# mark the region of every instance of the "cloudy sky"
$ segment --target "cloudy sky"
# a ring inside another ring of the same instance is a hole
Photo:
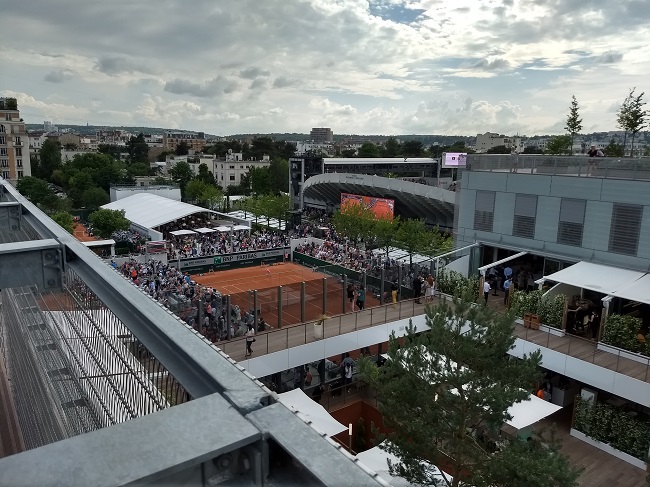
[[[650,1],[646,0],[118,0],[99,2],[75,0],[1,0],[0,95],[17,97],[23,118],[31,124],[49,120],[61,124],[138,125],[187,129],[222,135],[264,132],[308,132],[312,126],[329,126],[337,133],[474,135],[486,131],[526,134],[561,133],[571,97],[574,93],[582,108],[585,132],[615,130],[615,112],[631,87],[650,91]]]

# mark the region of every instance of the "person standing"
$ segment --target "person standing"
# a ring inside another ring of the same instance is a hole
[[[422,289],[422,281],[420,276],[416,276],[413,281],[413,289],[415,301],[415,303],[420,304],[421,302],[420,298]]]
[[[248,324],[248,330],[246,333],[246,352],[245,356],[247,357],[251,355],[252,355],[253,351],[252,349],[252,345],[255,341],[255,331],[252,324]]]
[[[435,278],[430,274],[429,274],[426,281],[427,283],[425,302],[429,302],[432,301],[435,296],[435,292],[436,284]]]
[[[366,294],[365,289],[363,285],[361,285],[358,291],[357,296],[357,306],[360,311],[364,309],[365,305],[365,300]]]
[[[510,294],[510,290],[512,286],[512,282],[511,278],[508,278],[504,283],[504,305],[508,305],[509,298]]]
[[[347,287],[347,297],[350,304],[350,311],[353,312],[355,311],[355,303],[354,305],[356,291],[355,293],[355,290],[354,285],[350,283]]]
[[[393,281],[391,284],[391,295],[393,307],[396,307],[398,296],[398,286],[397,282]]]
[[[489,294],[491,289],[490,283],[486,280],[485,279],[483,286],[483,290],[485,305],[487,306]]]

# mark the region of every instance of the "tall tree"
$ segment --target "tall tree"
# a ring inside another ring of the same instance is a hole
[[[82,194],[81,200],[84,207],[91,211],[97,210],[101,206],[110,202],[110,198],[108,193],[101,188],[97,187],[90,187],[85,190]]]
[[[372,229],[372,234],[378,247],[384,250],[386,254],[386,258],[388,258],[390,248],[394,246],[397,241],[397,233],[400,223],[400,217],[398,216],[394,218],[377,218]]]
[[[402,146],[402,155],[405,157],[420,157],[424,151],[424,147],[422,142],[417,140],[409,140],[404,142]]]
[[[186,155],[188,155],[190,147],[189,146],[185,141],[180,141],[182,142],[178,143],[175,149],[175,154],[179,156]]]
[[[16,188],[18,191],[30,201],[36,205],[42,205],[48,196],[54,196],[54,192],[50,188],[46,180],[30,176],[25,176],[17,181]]]
[[[409,329],[402,348],[394,335],[390,339],[388,354],[390,359],[380,369],[366,358],[360,361],[361,372],[378,394],[378,405],[389,433],[383,447],[398,458],[397,462],[389,464],[390,471],[415,484],[432,485],[488,487],[574,487],[580,472],[559,452],[558,445],[551,441],[547,447],[536,441],[522,442],[518,439],[497,438],[499,429],[509,419],[508,408],[513,404],[527,399],[540,376],[541,353],[537,351],[518,360],[509,359],[508,353],[514,346],[514,315],[498,314],[488,307],[473,305],[474,292],[467,286],[462,298],[427,309],[426,323],[431,329],[418,335],[413,327]],[[453,476],[453,480],[441,480],[434,472],[433,466],[442,465]]]
[[[373,143],[368,142],[363,144],[357,151],[358,157],[363,158],[376,158],[380,156],[379,147]]]
[[[38,165],[37,171],[35,171],[35,176],[49,181],[54,171],[62,167],[61,150],[61,146],[58,141],[48,138],[43,143],[40,150],[40,161]]]
[[[614,139],[611,139],[608,145],[604,148],[603,152],[605,156],[610,157],[624,157],[624,149],[623,145],[616,143]]]
[[[569,112],[567,117],[565,129],[570,136],[571,140],[571,150],[570,152],[573,156],[573,145],[576,133],[578,135],[583,128],[582,119],[579,115],[579,105],[575,96],[573,94]]]
[[[385,143],[383,149],[383,155],[386,157],[397,157],[401,151],[401,147],[398,141],[393,137],[389,137]]]
[[[276,193],[281,192],[288,193],[289,189],[289,167],[288,160],[276,157],[272,159],[268,169],[269,173],[271,192]]]
[[[419,219],[409,219],[401,221],[396,233],[396,238],[399,245],[401,247],[409,253],[409,265],[412,266],[413,255],[423,250],[427,244],[427,236],[428,232],[424,221]]]
[[[169,171],[169,172],[175,182],[179,184],[183,197],[185,194],[185,189],[187,184],[193,177],[193,173],[191,168],[189,164],[185,161],[178,161]]]
[[[333,216],[332,222],[337,233],[352,240],[357,241],[361,240],[371,234],[375,219],[375,215],[369,207],[362,203],[348,203],[342,208],[336,211]]]
[[[629,123],[628,118],[630,109],[632,94],[635,90],[633,88],[628,95],[627,95],[617,113],[617,127],[624,130],[623,149],[625,156],[625,150],[626,148]]]
[[[121,230],[127,230],[130,225],[130,221],[125,216],[125,211],[121,210],[99,209],[89,215],[89,220],[97,234],[98,234],[103,238],[110,238],[113,232]]]
[[[504,145],[499,145],[490,148],[485,152],[488,154],[510,154],[512,153],[512,149]]]
[[[634,141],[637,133],[647,126],[648,111],[643,108],[647,103],[643,101],[644,91],[637,95],[635,95],[635,88],[631,90],[629,97],[629,103],[627,109],[627,114],[625,117],[626,129],[631,135],[631,149],[630,154],[632,158],[634,155]]]
[[[65,212],[58,212],[53,214],[51,218],[58,224],[65,229],[68,233],[73,234],[75,225],[73,216],[69,213]]]
[[[127,144],[127,147],[129,155],[129,161],[132,163],[136,162],[145,163],[147,162],[148,158],[149,147],[146,142],[143,133],[139,133],[138,136],[132,136]]]

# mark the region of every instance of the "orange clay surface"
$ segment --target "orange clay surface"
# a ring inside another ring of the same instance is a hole
[[[84,226],[80,224],[76,224],[74,228],[74,237],[78,240],[82,242],[95,241],[100,239],[98,239],[92,236],[88,235]]]

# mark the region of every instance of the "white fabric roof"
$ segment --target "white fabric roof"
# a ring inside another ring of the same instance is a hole
[[[636,271],[613,267],[581,261],[571,266],[561,270],[548,276],[544,276],[544,279],[559,282],[581,288],[588,289],[609,295],[630,285],[644,276],[644,272]]]
[[[219,226],[214,229],[216,231],[222,232],[226,232],[231,230],[231,227],[225,226]]]
[[[505,423],[519,430],[534,424],[563,408],[540,398],[532,394],[528,399],[512,405],[508,410],[508,414],[513,418]]]
[[[356,455],[356,459],[365,466],[377,473],[383,480],[392,486],[399,487],[408,487],[412,485],[405,478],[391,476],[389,472],[387,460],[390,460],[392,464],[398,462],[398,458],[392,454],[384,450],[378,446],[371,449],[361,452]],[[437,470],[437,474],[433,474],[442,479],[442,475],[450,481],[454,480],[451,476],[443,472],[436,467],[425,462],[424,463],[428,466]]]
[[[154,228],[159,226],[196,213],[204,212],[215,213],[214,211],[156,195],[147,193],[138,193],[133,195],[102,206],[103,209],[120,210],[125,210],[125,216],[133,223],[146,228]]]
[[[279,401],[293,411],[297,411],[302,418],[311,422],[314,428],[328,436],[333,436],[349,429],[337,421],[319,404],[310,398],[300,389],[295,389],[284,393],[279,394]]]
[[[169,232],[169,233],[175,236],[190,235],[196,234],[196,232],[192,230],[176,230]]]
[[[208,233],[212,233],[216,231],[216,230],[209,228],[201,227],[203,228],[194,229],[195,231],[196,232],[204,234]]]
[[[610,294],[613,296],[634,301],[650,304],[650,274],[645,274],[644,276],[627,286],[620,289]]]
[[[233,228],[233,230],[237,231],[242,230],[250,230],[250,227],[246,225],[235,225]]]

